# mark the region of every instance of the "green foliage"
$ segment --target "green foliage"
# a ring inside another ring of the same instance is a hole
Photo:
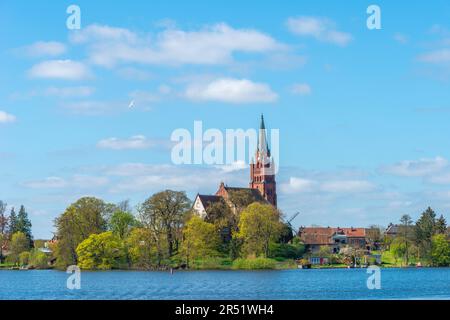
[[[109,227],[111,231],[121,239],[125,239],[129,234],[132,228],[136,226],[137,222],[135,218],[131,213],[119,210],[114,212],[111,217],[109,223]]]
[[[48,265],[49,257],[43,252],[37,249],[33,249],[30,254],[29,261],[29,265],[32,267],[39,269],[44,269],[48,267]]]
[[[149,229],[143,228],[134,228],[130,233],[130,234],[125,241],[125,245],[128,251],[129,258],[133,267],[140,269],[150,269],[155,267],[159,265],[160,260],[158,258],[158,251],[154,237],[152,233]]]
[[[276,243],[271,242],[269,246],[270,258],[274,258],[295,259],[299,259],[303,255],[305,251],[305,247],[303,244],[299,243],[294,244]]]
[[[399,238],[395,238],[397,239],[394,239],[392,243],[391,242],[390,250],[396,259],[399,258],[399,259],[403,259],[407,251],[407,246],[403,239]]]
[[[26,251],[25,251],[19,254],[19,264],[22,266],[27,266],[29,264],[30,256],[30,252]]]
[[[447,224],[446,220],[442,214],[437,220],[435,225],[436,233],[441,234],[446,234],[447,232]]]
[[[191,207],[191,203],[184,192],[180,192],[168,190],[154,194],[138,207],[140,222],[154,234],[158,250],[158,256],[160,260],[169,258],[178,250],[179,242],[181,241],[182,231],[185,216]]]
[[[120,264],[124,262],[125,257],[122,242],[118,238],[114,236],[112,232],[108,231],[103,233],[90,235],[88,238],[79,244],[76,250],[78,257],[78,265],[81,269],[96,270],[94,269],[107,270],[120,266]]]
[[[31,245],[32,241],[32,236],[31,229],[32,225],[31,222],[28,217],[28,213],[26,212],[25,208],[22,204],[17,215],[16,230],[25,234]]]
[[[190,261],[198,259],[202,257],[211,257],[218,256],[218,251],[217,251],[220,241],[219,233],[216,226],[203,220],[195,214],[187,223],[183,231],[184,239],[181,252],[188,266]]]
[[[246,208],[241,214],[239,225],[239,230],[235,237],[242,240],[243,242],[242,250],[245,255],[254,255],[258,256],[262,255],[266,258],[269,254],[269,246],[270,242],[274,242],[279,239],[282,226],[279,220],[278,212],[270,205],[266,205],[258,203],[253,203]]]
[[[432,237],[432,247],[431,256],[433,265],[438,266],[450,266],[450,245],[445,235],[441,234],[438,234]]]
[[[192,261],[189,266],[190,269],[203,270],[212,270],[229,269],[232,265],[232,260],[228,258],[218,257],[205,257],[200,259]]]
[[[19,261],[19,256],[22,252],[27,251],[30,249],[30,243],[25,234],[25,233],[19,231],[15,233],[14,233],[11,238],[11,242],[9,246],[10,252],[10,261],[16,263],[20,262]]]
[[[57,259],[57,265],[62,268],[77,263],[77,258],[76,249],[79,244],[91,235],[106,231],[107,227],[107,221],[111,215],[112,205],[106,203],[99,199],[91,197],[84,197],[69,206],[61,216],[56,219],[55,223],[57,231],[58,242],[54,254]]]
[[[233,269],[255,270],[260,269],[275,269],[277,265],[277,264],[276,260],[268,258],[260,257],[256,257],[258,258],[239,258],[233,261],[232,268]]]

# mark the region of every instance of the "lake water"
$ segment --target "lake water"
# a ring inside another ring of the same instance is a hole
[[[176,299],[198,299],[202,300],[211,299],[450,299],[450,268],[434,269],[381,269],[381,290],[371,290],[367,289],[367,280],[370,275],[363,269],[286,270],[278,271],[177,271],[172,275],[168,272],[111,271],[101,272],[81,272],[81,290],[70,290],[65,286],[69,275],[64,272],[51,270],[13,271],[0,270],[0,299]]]

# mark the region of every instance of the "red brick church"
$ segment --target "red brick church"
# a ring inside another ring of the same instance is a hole
[[[198,194],[194,202],[193,208],[201,217],[205,217],[207,208],[213,203],[225,200],[231,207],[233,206],[229,200],[230,192],[243,190],[249,192],[256,201],[269,203],[275,207],[277,207],[277,200],[275,174],[275,165],[271,155],[267,139],[266,130],[263,116],[261,114],[261,122],[259,130],[257,149],[255,153],[255,158],[251,160],[250,169],[250,178],[249,187],[247,188],[228,187],[225,183],[221,183],[218,190],[215,195],[202,195]]]

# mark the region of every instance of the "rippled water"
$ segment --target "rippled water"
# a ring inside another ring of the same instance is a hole
[[[172,275],[168,272],[111,271],[103,272],[81,272],[81,290],[70,290],[65,286],[69,275],[63,272],[51,270],[15,271],[0,271],[0,299],[177,299],[329,299],[450,299],[450,268],[443,269],[381,269],[381,290],[368,290],[366,283],[369,276],[364,269],[287,270],[283,271],[202,271],[176,272]]]

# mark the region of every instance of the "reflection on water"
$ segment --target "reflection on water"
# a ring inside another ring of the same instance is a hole
[[[67,290],[66,281],[69,275],[64,272],[50,270],[38,271],[0,271],[0,299],[200,299],[450,299],[450,268],[442,269],[381,269],[381,290],[369,290],[366,284],[368,276],[365,269],[286,270],[282,271],[202,271],[176,272],[172,275],[168,272],[111,271],[103,272],[81,272],[81,290]]]

